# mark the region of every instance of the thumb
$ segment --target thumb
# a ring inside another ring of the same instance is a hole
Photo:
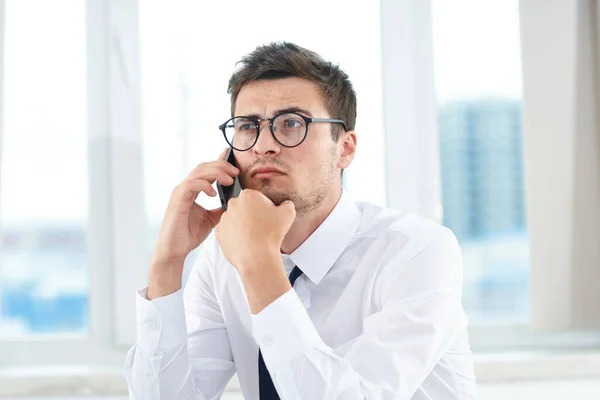
[[[221,207],[211,210],[207,210],[207,214],[213,226],[216,226],[220,221],[221,217],[224,212]]]
[[[280,207],[288,208],[289,209],[293,209],[295,213],[295,205],[292,200],[286,200],[280,204]]]
[[[281,203],[279,207],[280,211],[285,217],[290,219],[289,223],[291,224],[295,218],[296,214],[295,205],[292,200],[287,200],[282,203]]]

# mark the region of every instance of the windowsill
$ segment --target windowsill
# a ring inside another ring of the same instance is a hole
[[[545,351],[520,351],[501,353],[476,353],[474,357],[475,369],[478,382],[502,382],[538,380],[593,378],[600,378],[600,348],[594,351],[563,351],[559,352]]]
[[[0,397],[5,396],[101,395],[128,395],[122,367],[57,366],[41,368],[0,368]],[[537,351],[533,352],[521,352],[478,354],[474,356],[475,366],[478,382],[504,382],[538,380],[594,378],[600,378],[600,349],[596,352],[574,352],[554,353]],[[227,391],[240,391],[238,379],[234,377],[228,386]]]

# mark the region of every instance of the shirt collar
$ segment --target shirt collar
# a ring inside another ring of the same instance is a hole
[[[351,199],[349,195],[343,190],[338,202],[330,214],[316,230],[293,252],[288,256],[314,284],[319,284],[323,278],[348,245],[360,225],[362,216],[357,206]]]

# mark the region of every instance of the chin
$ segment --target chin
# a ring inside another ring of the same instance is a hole
[[[282,203],[287,200],[293,200],[295,196],[287,190],[277,188],[272,186],[262,185],[258,190],[262,193],[268,198],[276,205],[280,205]]]
[[[296,191],[287,187],[282,187],[282,182],[275,183],[274,181],[268,178],[258,180],[246,179],[242,179],[242,188],[246,189],[246,188],[259,191],[268,198],[276,205],[279,205],[285,201],[290,200],[297,204],[299,199]]]

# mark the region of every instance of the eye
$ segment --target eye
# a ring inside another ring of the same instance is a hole
[[[238,125],[238,130],[240,131],[244,131],[251,130],[255,129],[255,128],[254,124],[250,123],[246,123]]]
[[[294,119],[290,118],[290,119],[285,120],[285,127],[288,128],[298,128],[302,127],[303,124],[302,123],[299,119]]]

